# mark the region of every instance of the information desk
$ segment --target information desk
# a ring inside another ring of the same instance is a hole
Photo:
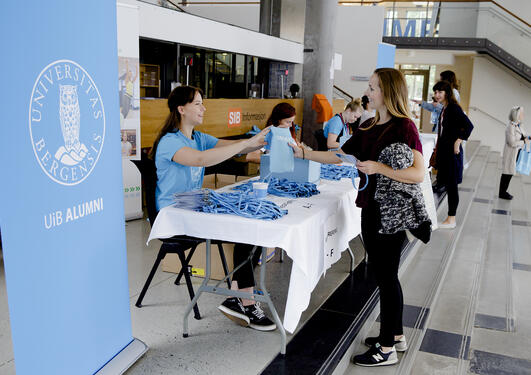
[[[318,186],[321,194],[308,198],[287,198],[268,195],[266,199],[273,201],[283,208],[288,210],[288,214],[277,220],[269,221],[245,218],[233,215],[202,213],[167,206],[160,211],[154,224],[148,240],[173,237],[175,235],[186,235],[213,240],[244,243],[265,247],[280,247],[293,260],[283,325],[290,333],[294,333],[302,313],[308,307],[312,291],[325,271],[341,257],[341,252],[348,248],[350,240],[361,233],[361,210],[355,206],[357,192],[348,178],[340,181],[322,180]],[[194,299],[187,309],[188,313],[203,291],[227,295],[244,296],[234,292],[215,287],[208,287],[210,251],[207,241],[207,274]],[[268,303],[281,335],[282,342],[281,353],[285,353],[285,333],[264,285],[265,266],[261,266],[261,288],[264,292],[264,296],[257,295],[256,299]],[[187,335],[187,314],[184,316],[184,335]],[[227,186],[220,191],[228,191],[232,186]]]

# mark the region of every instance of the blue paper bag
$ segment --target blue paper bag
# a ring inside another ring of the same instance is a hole
[[[288,127],[286,128],[272,127],[270,132],[267,135],[265,141],[267,142],[266,149],[268,149],[270,153],[270,172],[275,173],[291,172],[294,168],[294,159],[293,150],[289,144],[294,142]]]
[[[527,175],[531,174],[531,148],[529,144],[524,146],[524,148],[520,151],[517,162],[516,163],[516,172],[520,174]]]

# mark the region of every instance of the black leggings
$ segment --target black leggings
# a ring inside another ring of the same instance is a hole
[[[250,263],[246,264],[238,270],[233,274],[233,280],[238,282],[238,288],[241,289],[255,286],[253,269],[257,266],[259,260],[261,255],[261,249],[262,248],[258,247],[255,252],[252,261],[252,267]],[[235,243],[233,255],[234,268],[235,267],[244,262],[248,258],[250,253],[254,246],[247,244]]]
[[[370,272],[374,275],[380,292],[380,330],[379,341],[382,346],[390,347],[394,345],[394,336],[403,334],[402,316],[403,312],[403,296],[401,286],[398,277],[398,271],[401,253],[406,237],[405,231],[401,231],[394,234],[381,234],[378,232],[381,227],[381,223],[379,209],[376,203],[372,203],[370,207],[362,209],[361,226],[364,245],[368,256]]]
[[[456,184],[446,184],[446,187],[448,199],[448,216],[456,216],[456,213],[459,202],[458,185]]]

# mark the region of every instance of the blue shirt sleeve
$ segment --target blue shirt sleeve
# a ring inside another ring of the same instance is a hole
[[[169,161],[171,162],[173,157],[176,152],[186,145],[177,137],[173,136],[169,133],[160,139],[159,143],[157,147],[156,158],[157,163],[163,163]],[[161,168],[158,166],[157,164],[157,168]]]
[[[434,104],[423,101],[422,100],[421,107],[431,112],[440,113],[442,110],[443,106],[440,104],[434,105]]]
[[[324,134],[327,139],[329,134],[330,133],[338,135],[340,134],[343,127],[344,126],[339,116],[333,116],[326,124],[324,130]]]

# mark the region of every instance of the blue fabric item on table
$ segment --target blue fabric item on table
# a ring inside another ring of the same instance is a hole
[[[364,190],[367,186],[368,182],[368,177],[364,174],[365,178],[365,182],[363,186],[359,190],[356,186],[355,182],[355,178],[360,177],[358,169],[353,165],[343,165],[325,164],[321,164],[321,178],[325,179],[334,180],[339,180],[342,178],[347,178],[351,179],[353,185],[356,190],[360,191]]]
[[[261,179],[259,181],[269,183],[268,189],[268,193],[276,196],[300,198],[303,197],[310,197],[320,193],[315,184],[307,182],[296,182],[285,179],[279,179],[272,177],[271,178]],[[252,193],[252,182],[247,182],[234,187],[233,189],[245,193]]]
[[[248,218],[267,220],[274,220],[282,217],[289,212],[282,209],[273,202],[267,200],[255,198],[242,192],[234,193],[219,193],[209,189],[201,189],[187,192],[174,194],[174,207],[191,210],[199,212],[236,215]]]

